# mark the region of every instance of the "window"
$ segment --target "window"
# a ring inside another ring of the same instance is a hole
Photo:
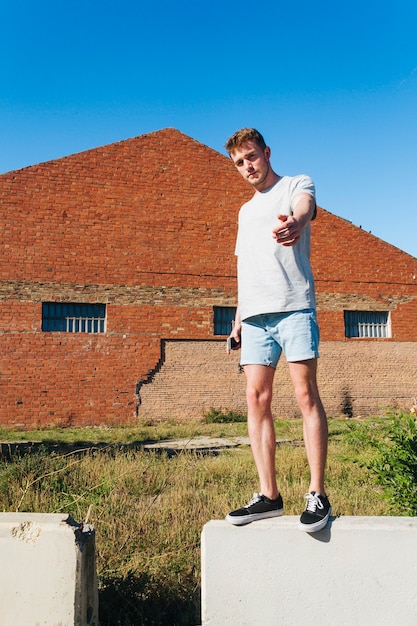
[[[230,335],[232,328],[232,324],[235,319],[236,311],[236,307],[214,307],[214,335]]]
[[[391,338],[391,323],[389,311],[344,311],[345,331],[345,336],[353,338]]]
[[[60,332],[83,333],[104,333],[106,325],[106,304],[100,304],[64,303],[58,302],[51,303],[42,303],[42,331],[49,332],[56,331]]]

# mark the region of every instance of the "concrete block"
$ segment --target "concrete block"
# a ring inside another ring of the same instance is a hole
[[[242,527],[235,527],[223,521],[211,521],[204,526],[202,533],[202,626],[302,626],[309,624],[348,626],[417,626],[417,517],[341,517],[330,521],[326,529],[314,534],[305,533],[297,529],[298,517],[284,516],[280,518],[259,521]]]
[[[66,514],[0,513],[0,556],[1,560],[0,577],[0,626],[98,626],[98,595],[95,564],[95,532],[93,526],[77,524]]]

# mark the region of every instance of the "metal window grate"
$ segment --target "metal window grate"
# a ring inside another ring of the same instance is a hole
[[[230,335],[232,328],[232,324],[235,318],[236,314],[236,307],[214,307],[213,311],[214,317],[214,335]]]
[[[104,333],[106,330],[106,304],[98,304],[67,303],[54,302],[56,303],[42,303],[42,331],[47,332],[95,333]]]
[[[390,315],[388,311],[344,311],[345,332],[345,336],[351,338],[390,338],[391,334]]]

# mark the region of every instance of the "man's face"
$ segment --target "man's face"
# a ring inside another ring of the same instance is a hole
[[[269,185],[272,172],[269,159],[270,155],[270,150],[267,146],[264,150],[254,141],[250,140],[243,144],[235,152],[231,153],[231,157],[237,169],[243,177],[248,182],[256,189],[261,191],[267,188]]]

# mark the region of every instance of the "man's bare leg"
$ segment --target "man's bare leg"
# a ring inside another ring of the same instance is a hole
[[[279,494],[276,479],[275,467],[276,437],[271,410],[272,386],[275,372],[274,368],[262,365],[245,365],[244,370],[247,382],[246,394],[248,409],[248,431],[252,452],[258,472],[260,483],[260,493],[271,499],[276,499]]]
[[[327,418],[319,395],[316,376],[317,368],[317,359],[289,363],[289,370],[297,402],[303,417],[303,432],[307,458],[310,470],[310,481],[309,492],[315,491],[325,496],[324,475],[327,456],[328,432]]]

